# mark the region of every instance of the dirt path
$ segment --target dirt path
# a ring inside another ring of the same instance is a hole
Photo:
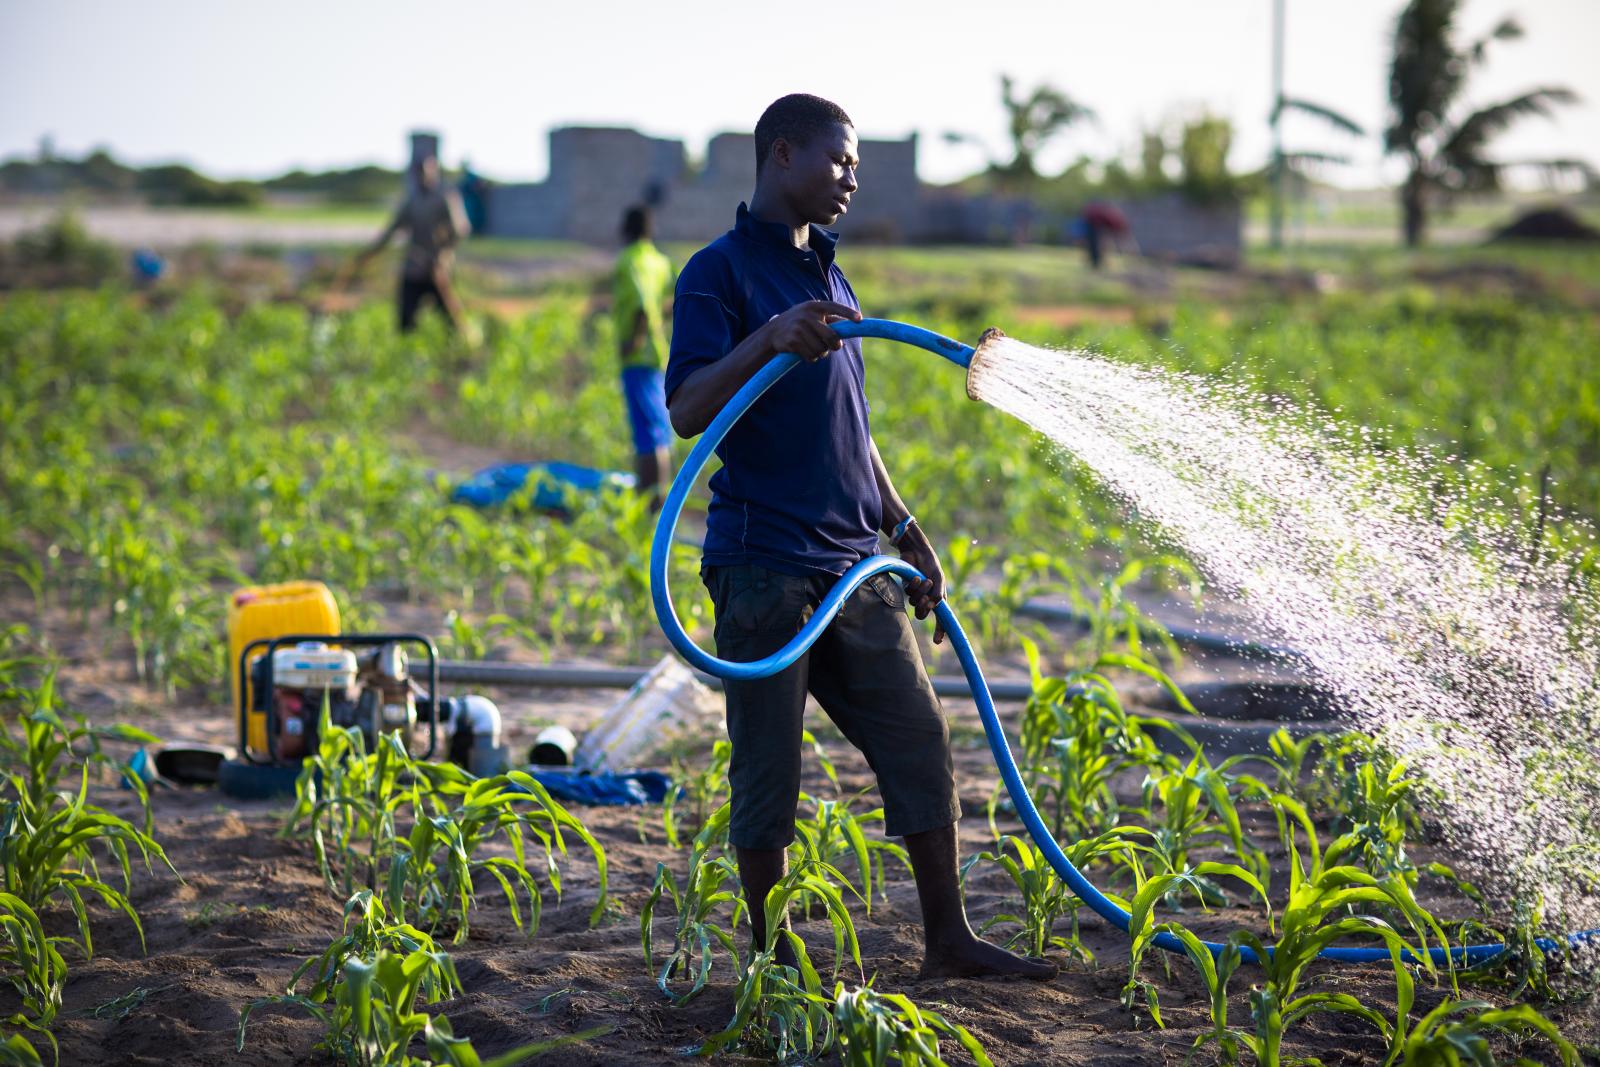
[[[133,205],[124,206],[86,205],[75,211],[92,236],[126,248],[149,247],[169,249],[209,243],[233,248],[256,243],[289,247],[354,244],[370,240],[382,224],[359,220],[259,216],[243,211],[209,211],[193,209],[165,209]],[[42,226],[60,213],[60,206],[53,204],[0,204],[0,240],[13,240],[18,234]]]

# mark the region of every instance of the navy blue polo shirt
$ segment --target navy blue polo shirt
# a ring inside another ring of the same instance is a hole
[[[755,564],[792,575],[839,574],[876,549],[882,507],[870,458],[870,433],[860,342],[853,338],[825,359],[796,366],[767,391],[733,427],[716,451],[724,466],[709,480],[712,493],[703,556],[706,565]],[[787,227],[756,218],[741,203],[734,228],[697,253],[685,265],[676,284],[670,354],[663,384],[667,398],[695,371],[718,360],[775,315],[808,300],[828,300],[859,309],[856,296],[834,258],[837,235],[812,225],[808,251],[794,248]]]

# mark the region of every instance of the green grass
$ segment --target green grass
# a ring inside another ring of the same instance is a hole
[[[267,221],[290,223],[327,223],[372,225],[375,234],[393,215],[393,205],[377,204],[340,204],[321,202],[291,202],[269,198],[261,204],[249,206],[208,208],[175,208],[155,209],[172,212],[221,213]]]

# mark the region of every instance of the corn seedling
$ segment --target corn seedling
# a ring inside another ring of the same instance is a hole
[[[850,991],[838,982],[833,993],[834,1034],[843,1067],[881,1067],[892,1062],[905,1067],[946,1067],[941,1055],[940,1037],[954,1038],[972,1058],[978,1067],[993,1067],[980,1042],[962,1026],[950,1023],[939,1014],[922,1009],[902,994],[876,992],[869,985]]]
[[[679,822],[681,809],[686,807],[693,824],[688,831],[691,836],[698,835],[710,816],[725,800],[729,790],[727,774],[731,756],[731,743],[723,738],[714,743],[710,757],[698,770],[691,770],[687,763],[674,758],[671,775],[673,783],[668,790],[662,806],[662,822],[669,847],[678,848],[682,843]]]
[[[42,1062],[36,1049],[21,1034],[12,1034],[0,1042],[0,1067],[42,1067]]]
[[[303,963],[292,975],[287,988],[289,995],[297,994],[302,978],[310,976],[313,982],[306,996],[317,1003],[325,1002],[341,976],[344,965],[348,960],[373,958],[382,950],[406,955],[421,950],[437,959],[441,956],[432,937],[407,923],[390,921],[383,899],[364,889],[352,896],[344,905],[342,934],[322,954]],[[453,970],[437,963],[424,971],[420,992],[425,1004],[463,992]]]
[[[453,964],[447,954],[419,949],[404,955],[381,949],[373,959],[347,958],[331,991],[331,1004],[291,994],[260,998],[243,1009],[237,1034],[236,1051],[243,1052],[249,1016],[256,1008],[272,1003],[302,1008],[324,1026],[326,1032],[318,1047],[350,1067],[419,1067],[435,1064],[474,1065],[481,1067],[511,1067],[557,1047],[589,1039],[608,1030],[602,1027],[569,1037],[522,1047],[484,1062],[467,1039],[455,1037],[447,1017],[432,1015],[418,1008],[430,1002],[426,992],[431,976],[443,972],[450,976],[446,987],[460,989]],[[423,1038],[428,1058],[413,1057],[408,1050],[414,1038]]]
[[[544,851],[543,876],[560,901],[561,873],[556,856],[567,856],[566,835],[574,836],[587,846],[598,873],[598,896],[588,921],[596,925],[605,913],[609,897],[605,850],[578,819],[553,799],[543,785],[522,770],[477,780],[451,765],[414,764],[416,777],[432,779],[433,791],[412,802],[416,818],[409,836],[400,840],[388,867],[386,897],[402,921],[413,907],[421,924],[430,929],[453,924],[457,944],[467,937],[470,910],[475,902],[473,874],[485,871],[499,885],[517,927],[531,935],[537,931],[543,904],[540,889],[528,866],[530,842]],[[511,845],[512,857],[476,855],[483,845],[498,838]],[[518,903],[519,891],[528,898],[529,920],[525,926]]]
[[[3,1021],[9,1025],[21,1026],[46,1038],[54,1050],[55,1040],[50,1031],[61,1005],[61,995],[67,972],[66,965],[57,945],[69,942],[66,938],[47,936],[38,916],[21,898],[9,893],[0,893],[0,927],[4,932],[4,941],[0,943],[0,962],[5,968],[5,976],[20,998],[22,1010]]]
[[[536,933],[542,909],[541,890],[528,865],[530,840],[544,851],[544,877],[560,899],[561,877],[556,855],[567,855],[566,834],[578,837],[590,850],[599,876],[598,898],[589,920],[597,924],[608,905],[605,852],[583,824],[552,798],[542,785],[523,771],[478,780],[453,765],[424,763],[408,755],[395,736],[384,736],[375,754],[367,755],[359,729],[333,729],[324,708],[317,754],[307,759],[297,783],[297,802],[284,827],[285,835],[311,838],[329,891],[334,893],[336,868],[349,895],[357,884],[383,892],[387,905],[403,923],[413,913],[418,924],[431,932],[452,924],[456,943],[467,937],[470,911],[475,902],[474,875],[483,871],[499,885],[517,928]],[[495,839],[510,845],[513,856],[477,856],[480,848]],[[525,896],[531,917],[525,925],[519,901]],[[398,828],[409,817],[411,830],[403,835]]]
[[[28,694],[33,707],[18,718],[22,737],[14,737],[6,723],[0,721],[0,749],[4,752],[6,767],[0,812],[0,860],[5,890],[37,913],[53,900],[64,898],[77,917],[77,946],[90,958],[93,948],[86,899],[96,898],[128,918],[144,941],[142,925],[127,896],[132,882],[130,851],[137,851],[149,871],[155,858],[172,871],[164,851],[151,835],[148,797],[141,778],[100,751],[101,740],[152,743],[155,737],[128,726],[96,727],[80,719],[69,726],[54,709],[53,672],[47,672],[37,688]],[[91,768],[116,767],[137,791],[146,813],[145,830],[88,802]],[[97,844],[121,872],[121,890],[103,879],[93,849]],[[57,792],[59,779],[75,770],[78,779],[76,794]]]
[[[727,857],[708,858],[708,851],[724,836],[731,809],[726,803],[714,813],[695,841],[684,886],[680,889],[667,864],[658,864],[655,882],[640,915],[641,938],[648,971],[655,975],[658,987],[679,1006],[700,993],[708,982],[713,962],[714,944],[721,944],[738,966],[739,954],[734,936],[745,907],[740,891],[737,868]],[[672,949],[658,973],[653,959],[653,921],[662,897],[671,898],[676,914]],[[692,973],[691,987],[681,993],[672,990],[672,978]],[[733,913],[726,926],[718,925],[716,911],[731,903]]]
[[[1002,944],[1007,949],[1021,946],[1025,954],[1041,958],[1048,949],[1059,949],[1090,963],[1094,957],[1080,940],[1077,916],[1083,902],[1058,878],[1036,843],[1006,834],[994,852],[984,851],[973,856],[960,868],[963,887],[973,868],[980,862],[997,863],[1011,879],[1023,899],[1020,912],[998,914],[982,923],[980,934],[1001,923],[1015,924],[1020,928]],[[1091,839],[1076,841],[1063,850],[1074,865],[1083,868],[1098,859],[1116,857],[1138,871],[1140,852],[1151,852],[1150,846],[1142,841],[1150,832],[1138,827],[1117,827]],[[1071,918],[1071,935],[1064,938],[1054,933],[1056,922],[1064,915]]]
[[[1185,887],[1194,890],[1204,903],[1204,896],[1199,887],[1203,885],[1214,885],[1213,878],[1230,877],[1242,882],[1267,905],[1269,927],[1273,919],[1265,888],[1252,872],[1236,864],[1202,862],[1190,868],[1153,875],[1142,883],[1128,908],[1130,919],[1128,930],[1131,938],[1129,978],[1122,991],[1121,997],[1124,1008],[1132,1011],[1141,994],[1156,1026],[1163,1026],[1156,987],[1139,979],[1139,969],[1155,938],[1158,928],[1155,917],[1155,908],[1162,900],[1177,897]]]
[[[1393,876],[1380,880],[1355,866],[1334,864],[1336,860],[1359,846],[1348,834],[1330,844],[1308,875],[1291,838],[1289,895],[1280,919],[1280,936],[1270,952],[1253,933],[1240,932],[1236,943],[1252,948],[1260,959],[1264,982],[1250,992],[1253,1032],[1240,1038],[1263,1067],[1278,1067],[1283,1033],[1296,1022],[1314,1013],[1331,1012],[1359,1018],[1371,1024],[1389,1043],[1388,1063],[1393,1063],[1403,1047],[1415,991],[1414,966],[1433,976],[1437,970],[1428,953],[1428,931],[1447,949],[1449,944],[1437,921],[1417,904],[1405,880]],[[1394,1023],[1346,993],[1299,993],[1299,987],[1306,970],[1322,949],[1340,940],[1376,937],[1387,951],[1395,983],[1397,1009]],[[1410,942],[1389,924],[1373,916],[1348,914],[1353,908],[1378,905],[1404,916],[1414,938]]]
[[[882,806],[857,816],[849,810],[848,801],[820,800],[801,793],[800,802],[813,804],[814,815],[796,821],[797,840],[793,846],[799,859],[813,857],[838,869],[848,860],[853,860],[860,879],[858,883],[847,883],[865,903],[866,911],[870,916],[873,890],[884,893],[886,858],[896,859],[907,872],[911,874],[911,862],[904,848],[880,836],[867,836],[863,824],[884,822]]]
[[[1282,793],[1304,797],[1303,791],[1308,762],[1314,749],[1327,747],[1330,739],[1327,734],[1316,732],[1310,733],[1298,739],[1286,729],[1280,727],[1268,737],[1268,746],[1273,758],[1271,762],[1277,772],[1276,790]]]
[[[707,1038],[696,1051],[703,1057],[737,1047],[780,1063],[817,1060],[833,1047],[833,1000],[824,993],[821,979],[801,939],[790,930],[774,925],[782,917],[782,908],[774,910],[769,896],[768,929],[776,931],[771,948],[750,954],[738,980],[733,1018],[723,1030]],[[794,968],[777,962],[776,949],[779,937],[786,939],[797,960]]]
[[[1266,855],[1247,841],[1226,772],[1212,767],[1198,751],[1184,767],[1150,773],[1142,785],[1143,803],[1137,812],[1152,829],[1154,843],[1170,871],[1190,870],[1190,855],[1195,849],[1218,844],[1226,847],[1257,879],[1265,880],[1268,870]],[[1204,904],[1219,905],[1227,899],[1220,886],[1202,874],[1173,882],[1170,903],[1177,904],[1183,892],[1192,890]]]
[[[1577,1049],[1562,1037],[1554,1023],[1527,1004],[1499,1009],[1484,1001],[1461,1001],[1446,999],[1422,1019],[1409,1033],[1399,1051],[1400,1062],[1410,1067],[1461,1067],[1464,1063],[1480,1067],[1494,1067],[1498,1062],[1493,1055],[1489,1043],[1489,1034],[1504,1033],[1542,1037],[1554,1047],[1564,1067],[1575,1067],[1579,1060]],[[1519,1056],[1515,1063],[1533,1062]]]
[[[328,891],[347,900],[358,885],[376,887],[380,871],[398,847],[397,813],[414,798],[402,778],[412,762],[397,738],[386,735],[378,742],[376,753],[367,754],[364,736],[358,728],[334,728],[326,701],[320,716],[317,751],[306,759],[296,783],[296,798],[280,836],[310,838]]]
[[[1220,1064],[1233,1065],[1238,1063],[1241,1038],[1229,1025],[1227,984],[1241,964],[1240,937],[1237,933],[1229,937],[1220,953],[1215,955],[1194,933],[1177,923],[1165,923],[1155,928],[1155,933],[1168,933],[1182,941],[1186,956],[1196,969],[1208,992],[1208,1011],[1211,1029],[1197,1037],[1191,1047],[1191,1055],[1210,1043],[1216,1042]]]
[[[1051,821],[1056,837],[1093,836],[1118,823],[1118,804],[1111,785],[1120,773],[1132,767],[1161,768],[1171,763],[1142,728],[1142,723],[1124,711],[1112,685],[1104,676],[1090,672],[1049,679],[1041,673],[1037,647],[1030,642],[1026,644],[1033,690],[1025,709],[1021,733],[1023,761],[1041,810]]]

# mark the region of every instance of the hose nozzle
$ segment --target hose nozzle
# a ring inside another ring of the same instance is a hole
[[[998,327],[989,327],[983,331],[973,355],[967,364],[966,391],[969,398],[976,401],[981,399],[974,390],[974,374],[978,372],[986,356],[992,354],[997,342],[1007,336]]]

